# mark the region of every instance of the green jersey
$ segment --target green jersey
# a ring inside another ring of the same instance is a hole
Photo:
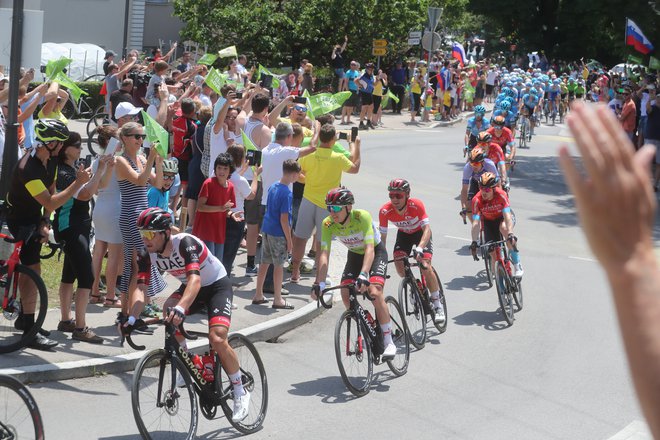
[[[322,225],[321,246],[321,250],[326,251],[330,250],[332,238],[336,238],[352,252],[359,254],[364,254],[366,245],[371,244],[375,246],[381,242],[380,233],[376,225],[373,223],[372,218],[368,211],[359,209],[353,209],[349,214],[348,218],[344,224],[335,223],[330,216],[325,218]]]
[[[578,86],[578,84],[574,82],[572,83],[569,82],[566,87],[569,93],[574,94]]]

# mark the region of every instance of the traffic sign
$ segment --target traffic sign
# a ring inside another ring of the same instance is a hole
[[[374,47],[372,50],[372,55],[377,56],[382,56],[386,55],[387,51],[387,48],[385,47]]]
[[[420,44],[421,38],[409,38],[408,41],[408,45],[413,46]]]
[[[387,47],[387,43],[388,44],[386,40],[381,39],[379,40],[373,40],[373,47],[376,48],[383,48]]]
[[[410,39],[414,39],[416,38],[418,39],[422,37],[422,31],[410,31],[409,34],[408,38]]]

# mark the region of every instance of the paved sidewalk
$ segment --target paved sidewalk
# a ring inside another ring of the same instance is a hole
[[[114,323],[118,309],[89,304],[87,311],[87,324],[100,336],[104,338],[103,344],[92,344],[73,340],[70,333],[63,333],[55,330],[60,319],[60,309],[49,309],[43,328],[51,331],[51,338],[61,343],[54,350],[47,352],[29,349],[1,355],[0,374],[9,374],[25,382],[34,382],[70,379],[132,370],[146,351],[135,352],[129,345],[119,346],[120,339]],[[325,310],[310,300],[310,287],[314,280],[315,273],[303,275],[300,284],[288,283],[289,275],[285,268],[284,298],[295,306],[294,310],[271,309],[270,304],[253,305],[251,301],[255,291],[256,278],[239,276],[231,280],[240,286],[234,288],[234,304],[238,307],[233,311],[231,332],[239,332],[249,337],[253,342],[273,340],[284,333],[310,321]],[[329,277],[333,283],[338,283],[345,259],[345,249],[341,245],[332,246],[330,262]],[[134,334],[134,343],[146,346],[146,350],[163,347],[164,330],[161,325],[152,336]],[[208,331],[206,315],[196,314],[186,318],[186,329],[204,332]],[[168,288],[156,297],[157,302],[163,302],[180,284],[175,279],[167,275]],[[238,275],[245,275],[246,251],[240,250],[234,271]],[[188,341],[188,347],[194,351],[206,351],[208,346],[207,338],[201,338],[195,341]],[[272,300],[273,294],[266,294],[266,298]]]

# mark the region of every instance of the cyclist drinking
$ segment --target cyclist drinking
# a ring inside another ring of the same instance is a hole
[[[484,243],[498,241],[502,237],[507,237],[507,244],[513,265],[513,277],[522,278],[523,270],[518,252],[512,249],[517,240],[513,233],[514,227],[508,198],[505,192],[498,187],[498,179],[495,174],[487,172],[482,174],[479,180],[480,191],[472,198],[472,210],[473,214],[471,231],[472,241],[470,248],[473,256],[476,256],[479,234],[483,218]],[[496,261],[494,251],[492,261]]]
[[[380,231],[383,245],[386,245],[387,232],[389,221],[397,226],[398,230],[394,247],[395,267],[400,277],[404,277],[404,266],[400,259],[405,258],[413,252],[416,259],[424,264],[420,266],[429,287],[435,311],[435,322],[443,324],[446,319],[440,298],[439,281],[435,275],[431,263],[433,252],[432,234],[429,219],[424,205],[420,199],[410,198],[410,187],[409,182],[403,179],[395,179],[389,182],[388,188],[390,201],[384,204],[379,212]]]
[[[474,109],[474,116],[468,119],[466,132],[464,140],[465,150],[472,149],[476,144],[476,137],[479,132],[489,129],[490,124],[488,119],[484,117],[487,109],[482,105],[477,105]]]
[[[470,153],[469,162],[464,166],[462,180],[462,186],[460,195],[461,205],[461,215],[465,217],[466,213],[472,221],[471,202],[473,197],[478,191],[478,180],[484,172],[488,172],[492,173],[499,177],[497,169],[495,165],[491,160],[486,158],[482,149],[476,146]]]
[[[208,309],[209,343],[219,356],[223,367],[228,375],[234,390],[233,421],[243,420],[248,414],[250,394],[243,386],[237,355],[229,344],[227,337],[230,325],[233,294],[231,282],[222,264],[208,249],[203,241],[188,233],[172,234],[172,214],[158,207],[150,207],[141,212],[137,220],[137,225],[145,246],[138,254],[137,260],[138,270],[137,290],[143,298],[147,291],[151,270],[151,264],[155,264],[159,270],[168,272],[183,284],[166,300],[163,309],[172,311],[164,318],[176,326],[180,325],[191,307],[197,306],[202,300]],[[130,316],[124,327],[128,328],[143,325],[135,316]],[[185,340],[182,335],[177,334],[177,340],[185,350]]]
[[[383,288],[385,283],[388,257],[385,245],[382,241],[377,227],[368,211],[359,209],[353,209],[354,197],[350,190],[342,187],[329,190],[325,201],[330,215],[323,220],[321,235],[321,249],[316,280],[313,286],[313,297],[316,289],[324,290],[328,266],[330,248],[332,239],[336,238],[348,248],[347,260],[341,279],[342,286],[355,282],[361,292],[367,291],[373,299],[376,316],[383,333],[384,351],[381,359],[392,360],[396,354],[396,347],[392,339],[390,314],[384,299]],[[349,307],[348,289],[341,289],[344,306]]]

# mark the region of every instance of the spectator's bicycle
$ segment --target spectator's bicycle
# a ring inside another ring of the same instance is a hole
[[[39,409],[36,402],[30,392],[19,380],[7,375],[0,375],[0,440],[29,439],[42,440],[45,438],[43,424]]]
[[[257,350],[247,337],[237,333],[230,334],[228,341],[238,357],[244,388],[251,393],[249,415],[239,423],[232,420],[233,387],[221,364],[219,356],[211,349],[210,354],[214,360],[213,380],[206,381],[202,372],[194,365],[191,354],[181,347],[174,336],[177,330],[187,339],[193,340],[200,336],[208,337],[206,333],[188,333],[182,326],[176,327],[160,318],[137,322],[125,335],[127,343],[136,350],[145,350],[144,346],[136,345],[131,338],[131,331],[147,325],[165,325],[165,345],[163,349],[155,349],[145,354],[136,366],[132,387],[132,402],[133,412],[139,431],[144,439],[176,438],[195,439],[198,421],[197,397],[202,415],[209,420],[216,419],[218,405],[232,426],[242,433],[248,434],[260,430],[266,416],[268,402],[268,385],[265,369]]]
[[[442,324],[435,322],[435,312],[429,289],[427,285],[426,280],[421,271],[423,264],[409,257],[402,259],[405,274],[400,283],[398,293],[398,301],[402,308],[411,340],[412,345],[419,349],[424,348],[427,332],[426,325],[429,320],[441,334],[447,330],[447,318]],[[447,309],[446,300],[443,290],[442,283],[434,267],[433,271],[438,281],[440,296],[440,301],[444,310],[445,317],[447,317]],[[420,267],[420,277],[416,278],[411,268]],[[388,265],[393,263],[397,260],[389,260]]]
[[[328,309],[332,307],[332,300],[326,302],[325,294],[337,289],[348,289],[350,306],[348,310],[344,311],[336,324],[334,340],[336,359],[341,376],[344,383],[351,393],[358,397],[368,394],[373,375],[373,366],[386,362],[393,373],[397,376],[403,376],[407,371],[410,354],[410,346],[408,332],[401,307],[393,297],[389,296],[384,300],[388,306],[392,325],[391,333],[393,341],[397,348],[397,353],[393,359],[385,360],[381,358],[384,348],[382,331],[378,322],[371,314],[360,305],[357,298],[359,294],[355,283],[327,288],[316,292],[318,300],[323,307]],[[371,301],[375,299],[365,292],[361,295]]]

